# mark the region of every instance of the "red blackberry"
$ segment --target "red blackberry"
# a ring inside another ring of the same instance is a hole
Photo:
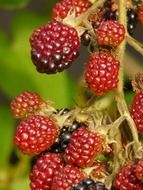
[[[143,25],[143,4],[142,4],[138,13],[138,18]]]
[[[14,139],[14,142],[18,147],[22,151],[27,154],[38,154],[47,149],[51,147],[58,135],[57,127],[53,121],[49,118],[44,116],[36,115],[34,116],[32,116],[25,120],[24,120],[17,126]]]
[[[135,165],[133,165],[129,164],[129,165],[124,166],[118,174],[115,181],[115,185],[117,189],[122,190],[143,190],[143,184],[136,178],[135,171]]]
[[[56,21],[49,23],[38,29],[33,33],[30,39],[31,47],[32,47],[31,54],[33,62],[35,65],[38,71],[42,73],[52,74],[58,72],[60,72],[69,67],[74,59],[78,56],[78,51],[80,47],[80,43],[79,39],[78,34],[75,28],[72,27],[61,23]]]
[[[12,100],[11,104],[11,108],[13,115],[16,119],[21,119],[26,117],[32,114],[37,111],[39,107],[42,103],[43,102],[41,98],[38,94],[26,91],[22,93],[19,96],[15,97],[16,98]]]
[[[74,164],[82,168],[93,164],[95,158],[102,150],[102,140],[100,136],[96,133],[92,131],[90,131],[86,128],[80,128],[73,132],[69,143],[67,149],[66,147],[65,152],[64,157],[65,155],[65,160],[70,164]]]
[[[137,128],[138,132],[143,133],[143,92],[138,92],[135,96],[132,103],[131,108],[131,112],[132,118],[133,118]]]
[[[115,21],[111,20],[106,20],[108,21],[103,21],[98,28],[98,30],[96,32],[96,37],[98,45],[108,46],[115,47],[116,47],[124,40],[125,36],[125,30],[124,26]]]
[[[135,171],[136,175],[137,178],[143,182],[143,159],[142,159],[138,161],[136,165]]]
[[[85,179],[79,182],[77,186],[71,188],[71,190],[108,190],[104,187],[106,186],[101,182],[98,182],[93,180],[89,178],[88,178],[86,179]]]
[[[57,19],[59,16],[62,20],[63,19],[68,16],[68,15],[70,12],[71,11],[75,11],[74,14],[75,12],[75,16],[79,16],[79,15],[87,10],[91,5],[91,3],[87,0],[63,0],[60,2],[56,3],[56,5],[54,9],[53,10],[52,17],[53,19]]]
[[[80,170],[75,167],[71,165],[67,165],[63,168],[62,168],[56,172],[55,171],[55,175],[53,179],[52,186],[51,190],[70,190],[72,187],[77,185],[81,180],[85,178],[85,176]]]
[[[98,96],[103,94],[114,88],[116,88],[118,83],[118,77],[119,65],[120,65],[118,60],[115,59],[112,54],[108,53],[100,52],[96,52],[92,54],[91,55],[86,66],[85,78],[88,85],[91,90]]]
[[[52,146],[50,150],[52,152],[57,152],[61,153],[65,151],[64,150],[67,148],[69,141],[70,143],[71,135],[73,132],[74,131],[81,127],[86,127],[86,125],[82,123],[80,123],[76,121],[74,121],[72,125],[69,127],[64,126],[60,131],[60,133],[54,144]]]
[[[44,155],[43,155],[39,158],[34,166],[30,175],[30,186],[31,190],[51,190],[52,181],[54,176],[55,171],[56,171],[63,167],[63,161],[60,155],[58,154],[52,153],[48,153]]]

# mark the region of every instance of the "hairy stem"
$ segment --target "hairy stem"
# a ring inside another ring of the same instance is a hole
[[[133,139],[135,141],[136,145],[139,144],[138,135],[136,128],[136,127],[133,120],[130,115],[127,105],[125,101],[123,87],[124,87],[123,78],[123,64],[126,46],[126,37],[125,39],[120,45],[118,49],[118,54],[117,56],[120,61],[121,66],[120,67],[119,76],[119,80],[118,87],[116,91],[116,99],[118,108],[121,115],[125,115],[129,126],[132,133]],[[119,22],[124,25],[125,29],[127,34],[127,28],[126,11],[126,0],[119,0]]]

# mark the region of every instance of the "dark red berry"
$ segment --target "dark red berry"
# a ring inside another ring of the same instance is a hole
[[[53,179],[52,186],[51,190],[69,190],[73,187],[77,185],[81,180],[85,178],[85,176],[80,170],[75,167],[71,165],[67,165],[63,168],[62,168],[56,172],[55,171],[55,175]]]
[[[99,135],[99,134],[96,133],[86,128],[80,128],[73,132],[69,143],[67,149],[66,147],[65,152],[64,157],[65,155],[65,160],[70,164],[74,164],[82,168],[87,166],[92,165],[95,160],[96,156],[102,151],[102,141],[103,141]]]
[[[138,14],[138,18],[143,25],[143,4],[142,4],[139,10]]]
[[[116,88],[118,83],[118,77],[119,65],[120,65],[119,61],[115,59],[113,55],[109,53],[100,52],[96,52],[92,54],[91,55],[86,66],[85,78],[88,85],[91,90],[98,96],[103,94],[107,92],[112,89]]]
[[[138,132],[143,133],[143,92],[138,92],[135,96],[132,103],[131,108],[131,112],[132,118],[133,118],[137,128]]]
[[[38,71],[42,73],[52,74],[54,73],[63,71],[63,70],[68,68],[76,57],[78,56],[78,52],[80,47],[80,43],[79,39],[78,34],[75,28],[72,27],[61,23],[56,21],[49,23],[36,30],[32,35],[30,39],[31,47],[32,47],[31,54],[33,62],[35,65]]]
[[[143,182],[143,158],[141,159],[137,162],[135,170],[136,176],[137,178]]]
[[[60,155],[59,154],[51,153],[45,153],[47,154],[43,155],[39,158],[34,166],[30,175],[30,186],[31,190],[51,190],[52,181],[55,173],[58,170],[63,167],[63,161]]]
[[[125,166],[118,172],[120,173],[118,173],[115,181],[116,187],[117,189],[122,190],[143,190],[143,183],[142,185],[141,181],[138,180],[135,174],[135,165],[130,164]]]
[[[17,145],[20,150],[27,154],[38,154],[47,149],[50,148],[55,141],[58,135],[58,130],[56,125],[54,122],[54,121],[47,117],[38,115],[37,115],[29,117],[25,120],[24,120],[17,126],[14,139],[14,143]]]
[[[91,5],[91,3],[87,0],[63,0],[60,2],[56,3],[56,5],[54,9],[53,10],[52,17],[53,19],[57,19],[58,17],[62,19],[63,19],[68,16],[68,13],[69,15],[71,11],[71,15],[73,11],[75,15],[75,16],[79,16],[79,15],[87,10]]]
[[[39,107],[42,103],[43,102],[41,98],[38,94],[26,91],[22,93],[19,96],[15,97],[16,98],[12,100],[11,104],[11,108],[13,115],[16,119],[21,119],[33,114],[39,109]]]

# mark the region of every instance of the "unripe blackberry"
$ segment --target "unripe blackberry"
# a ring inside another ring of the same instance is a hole
[[[140,159],[137,163],[135,169],[136,177],[143,182],[143,159]]]
[[[96,37],[98,45],[103,46],[107,46],[116,47],[124,40],[125,36],[125,29],[123,25],[118,23],[118,22],[111,20],[106,20],[108,21],[103,21],[98,28],[98,30],[96,32]]]
[[[81,180],[85,178],[85,175],[78,169],[72,165],[66,165],[65,167],[61,169],[56,172],[55,173],[52,184],[52,186],[51,190],[69,190],[73,187],[77,185]]]
[[[129,165],[124,166],[119,172],[117,175],[115,182],[115,185],[117,189],[122,190],[142,190],[143,188],[143,183],[142,185],[141,181],[138,180],[135,174],[135,165],[133,165],[129,164]]]
[[[56,3],[55,7],[54,8],[52,13],[52,17],[53,19],[57,19],[58,17],[62,19],[63,19],[68,16],[68,13],[69,15],[70,11],[73,11],[75,15],[75,16],[79,16],[79,15],[87,10],[91,5],[91,3],[87,0],[63,0],[60,2]]]
[[[73,132],[69,143],[66,149],[64,154],[66,162],[70,164],[73,164],[82,168],[86,167],[87,166],[92,165],[95,160],[96,156],[102,151],[102,143],[103,141],[101,137],[96,133],[86,128],[80,128]]]
[[[38,115],[34,115],[36,116],[32,116],[20,122],[21,123],[17,126],[14,139],[14,143],[17,145],[20,150],[27,154],[38,154],[47,149],[50,148],[55,141],[58,135],[58,130],[56,125],[54,122],[54,121],[47,117]]]
[[[143,3],[142,3],[138,13],[138,18],[143,25]]]
[[[11,110],[13,114],[13,116],[17,119],[22,119],[28,117],[28,116],[33,114],[38,110],[40,105],[41,105],[43,101],[39,95],[38,94],[26,91],[22,93],[19,96],[15,97],[16,98],[12,100],[11,105]]]
[[[52,181],[54,176],[54,173],[58,170],[63,167],[63,161],[60,155],[59,154],[51,153],[45,153],[47,154],[43,155],[39,158],[34,166],[30,175],[30,186],[31,190],[51,190]]]
[[[136,93],[136,94],[133,100],[131,107],[131,114],[134,121],[136,125],[138,132],[143,133],[143,92],[140,92]]]
[[[120,65],[119,61],[114,58],[112,54],[108,53],[100,52],[96,52],[92,54],[91,54],[89,58],[88,62],[86,66],[85,78],[88,85],[91,90],[98,96],[103,94],[107,92],[112,89],[116,88],[118,83],[118,77],[119,65]]]
[[[76,57],[78,56],[78,52],[80,47],[80,43],[79,39],[78,34],[75,28],[72,27],[61,23],[56,21],[55,21],[45,25],[40,28],[35,30],[35,31],[30,38],[31,48],[32,48],[31,53],[32,60],[36,67],[39,72],[43,73],[52,74],[54,73],[63,71],[63,70],[68,68]]]

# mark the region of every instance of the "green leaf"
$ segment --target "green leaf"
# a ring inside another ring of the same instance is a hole
[[[1,168],[6,168],[8,164],[9,155],[10,155],[12,147],[13,147],[13,141],[14,125],[14,121],[12,117],[12,115],[10,111],[9,106],[5,105],[0,105],[0,135],[1,133],[0,142],[0,148],[1,152],[0,161],[0,168],[3,169]]]
[[[130,107],[133,100],[134,94],[134,92],[130,91],[128,92],[126,92],[125,95],[125,99],[127,103],[128,106]]]
[[[57,107],[70,107],[73,102],[75,91],[75,85],[73,80],[71,80],[66,72],[54,75],[39,74],[36,70],[31,60],[30,53],[29,37],[35,28],[46,23],[48,19],[42,18],[30,13],[25,13],[18,16],[14,21],[12,26],[13,32],[13,37],[14,35],[13,42],[5,49],[4,49],[2,54],[0,54],[0,59],[2,63],[0,66],[1,73],[0,78],[0,85],[3,90],[8,96],[13,97],[26,90],[33,91],[39,93],[43,98],[48,99],[54,102]]]
[[[29,1],[30,0],[0,0],[0,7],[8,9],[21,8],[25,6]]]

